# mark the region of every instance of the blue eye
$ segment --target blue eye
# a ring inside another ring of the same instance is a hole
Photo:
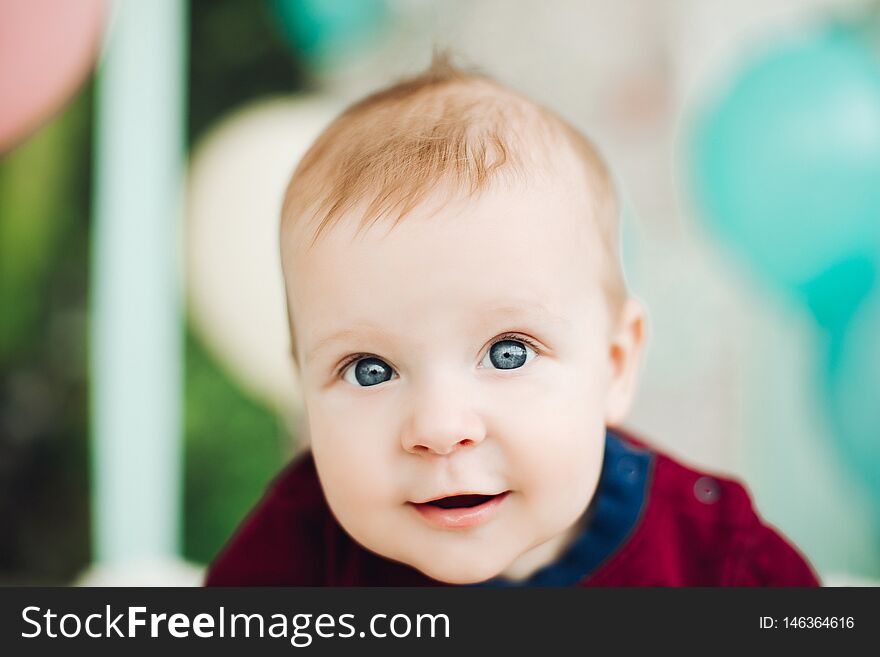
[[[382,383],[391,379],[394,373],[392,368],[381,359],[374,357],[366,357],[358,360],[346,368],[343,374],[344,380],[354,385],[358,385],[363,387],[376,385]]]
[[[523,342],[516,340],[505,339],[494,343],[489,349],[481,364],[484,367],[491,367],[504,370],[520,368],[524,365],[536,355],[533,349]]]

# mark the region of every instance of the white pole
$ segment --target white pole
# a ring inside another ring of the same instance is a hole
[[[183,152],[186,6],[183,0],[118,0],[114,5],[98,79],[96,102],[94,216],[92,249],[90,339],[91,395],[93,559],[98,565],[116,566],[137,561],[175,558],[180,551],[182,432],[182,331],[180,281]]]

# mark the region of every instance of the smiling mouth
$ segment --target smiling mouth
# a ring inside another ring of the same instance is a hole
[[[445,529],[462,529],[472,527],[487,522],[496,515],[502,503],[508,497],[510,490],[495,495],[475,494],[460,494],[443,497],[421,503],[409,502],[424,520],[433,525]]]
[[[486,502],[494,497],[494,495],[466,494],[462,495],[455,495],[442,498],[424,503],[429,505],[444,509],[461,508],[469,508],[477,506]]]

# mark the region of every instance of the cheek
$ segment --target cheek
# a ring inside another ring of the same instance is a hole
[[[585,423],[586,418],[578,418],[582,421],[573,426],[558,421],[534,427],[542,446],[538,449],[522,450],[516,457],[516,484],[521,492],[523,515],[522,519],[539,541],[549,539],[565,531],[583,514],[593,497],[599,480],[603,461],[605,430],[601,418]]]
[[[591,482],[595,483],[603,459],[605,429],[601,419],[588,422],[586,418],[578,418],[583,421],[574,426],[559,422],[542,424],[532,428],[540,445],[518,450],[512,457],[516,463],[516,478],[523,491],[537,501],[556,504],[573,496],[582,498]]]
[[[319,475],[326,495],[335,512],[338,507],[362,509],[393,498],[398,494],[396,474],[399,448],[395,450],[393,419],[388,409],[362,400],[348,404],[345,410],[337,409],[334,404],[311,403],[307,400],[311,445]]]
[[[600,471],[604,445],[604,395],[600,377],[588,377],[583,374],[584,368],[548,364],[538,376],[516,382],[516,388],[504,392],[513,398],[509,403],[497,407],[511,409],[496,415],[494,433],[502,438],[511,472],[511,484],[520,488],[531,502],[537,504],[565,504],[571,497],[577,497],[579,505],[594,488]]]

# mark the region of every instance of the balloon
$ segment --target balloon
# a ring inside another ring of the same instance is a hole
[[[51,117],[75,92],[87,77],[97,55],[105,8],[103,0],[78,0],[74,2],[59,2],[55,0],[4,0],[0,5],[0,118],[0,153],[4,152]]]
[[[822,328],[831,341],[831,357],[835,358],[843,337],[853,316],[872,290],[877,280],[880,257],[871,258],[867,253],[858,256],[846,258],[832,264],[803,288],[808,307],[818,327]]]
[[[693,145],[692,174],[697,200],[713,229],[759,274],[777,287],[800,296],[809,296],[811,284],[837,262],[870,258],[880,240],[880,54],[854,30],[839,26],[798,39],[783,41],[749,63],[709,105],[697,122]]]
[[[302,155],[340,108],[325,99],[303,97],[261,101],[234,113],[208,134],[196,148],[189,170],[187,220],[187,268],[190,314],[196,331],[228,371],[252,394],[266,401],[290,422],[299,411],[301,400],[290,354],[289,334],[279,252],[279,223],[281,204],[287,182]]]
[[[319,65],[331,64],[356,52],[375,39],[387,16],[386,0],[271,0],[271,6],[290,45],[299,53]]]

